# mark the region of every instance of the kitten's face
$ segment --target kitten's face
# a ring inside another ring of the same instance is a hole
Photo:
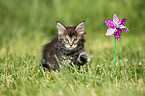
[[[79,45],[80,41],[80,40],[84,39],[84,22],[80,23],[77,27],[65,27],[61,24],[58,22],[57,25],[58,30],[59,42],[69,50],[73,50],[74,49]]]

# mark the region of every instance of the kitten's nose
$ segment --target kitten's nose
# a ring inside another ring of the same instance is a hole
[[[72,47],[72,43],[70,46]]]
[[[73,42],[71,41],[69,43],[71,47],[73,44]]]

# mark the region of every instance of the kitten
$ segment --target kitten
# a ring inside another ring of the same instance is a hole
[[[84,22],[81,22],[78,26],[68,27],[63,26],[61,23],[57,22],[58,36],[54,38],[51,42],[45,45],[43,50],[42,53],[42,60],[41,62],[43,67],[48,68],[46,69],[60,70],[60,65],[64,65],[65,64],[64,62],[65,60],[69,61],[67,63],[76,65],[81,66],[87,63],[90,59],[89,55],[84,51],[85,35],[84,29],[85,25]]]

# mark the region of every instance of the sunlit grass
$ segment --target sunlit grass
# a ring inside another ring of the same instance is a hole
[[[43,72],[43,70],[39,69],[39,65],[41,57],[41,46],[43,45],[41,42],[41,36],[37,36],[32,39],[33,43],[30,42],[24,43],[27,42],[20,39],[19,41],[16,40],[12,41],[17,43],[10,43],[10,48],[3,47],[1,51],[1,60],[0,58],[1,66],[1,93],[4,95],[94,95],[118,95],[122,96],[126,95],[130,95],[134,96],[141,95],[143,96],[145,94],[144,89],[145,89],[144,84],[144,54],[143,47],[142,43],[134,43],[136,44],[128,43],[129,38],[131,39],[135,36],[130,36],[126,40],[122,35],[122,40],[118,41],[117,54],[117,72],[114,71],[114,44],[112,44],[114,39],[109,39],[112,37],[107,37],[108,40],[99,37],[93,40],[88,38],[86,43],[86,47],[91,56],[91,62],[85,66],[81,67],[79,71],[75,65],[70,71],[68,68],[64,68],[61,72],[53,71],[51,73],[47,72]],[[145,36],[136,37],[136,40],[141,40]],[[44,39],[43,43],[47,42],[46,38],[42,38]],[[22,43],[25,45],[17,46],[20,44]],[[126,41],[123,43],[121,42]],[[28,45],[30,46],[23,46]]]

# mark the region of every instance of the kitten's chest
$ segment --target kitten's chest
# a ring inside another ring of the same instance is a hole
[[[72,56],[70,56],[62,55],[60,59],[60,63],[64,63],[64,64],[68,63],[69,64],[73,62],[74,61],[74,57]]]

